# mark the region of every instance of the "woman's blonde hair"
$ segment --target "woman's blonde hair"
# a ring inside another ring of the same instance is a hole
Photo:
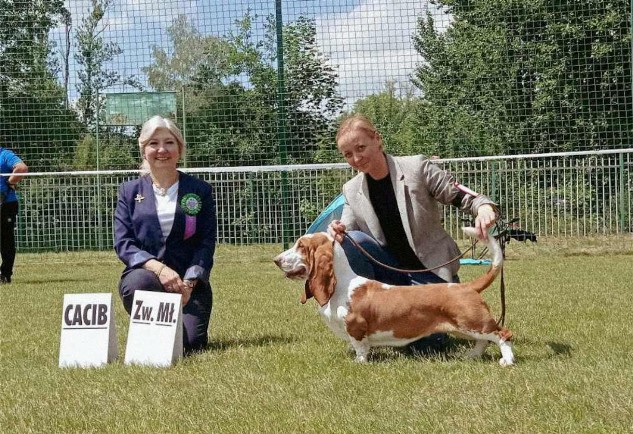
[[[148,165],[144,157],[144,151],[145,147],[150,141],[153,136],[158,129],[167,129],[174,137],[177,143],[179,149],[179,153],[181,158],[185,155],[186,149],[184,138],[180,130],[172,120],[159,115],[155,115],[146,121],[142,127],[139,136],[138,141],[140,153],[143,160],[140,168],[144,171],[149,171]]]
[[[380,138],[380,134],[369,118],[364,115],[357,113],[349,115],[342,120],[339,126],[336,136],[336,142],[338,143],[340,138],[350,132],[356,130],[362,130],[370,136],[374,136]]]

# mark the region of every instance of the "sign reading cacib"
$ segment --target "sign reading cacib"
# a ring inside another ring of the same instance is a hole
[[[125,358],[125,363],[168,367],[182,357],[183,349],[182,310],[180,294],[137,290],[135,293],[131,312]]]
[[[65,294],[63,301],[59,361],[59,367],[97,367],[102,366],[116,359],[118,355],[117,344],[111,293],[93,293],[91,294]]]

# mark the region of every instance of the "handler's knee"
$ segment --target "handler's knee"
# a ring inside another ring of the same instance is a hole
[[[158,277],[151,271],[140,268],[138,269],[133,269],[122,277],[119,286],[119,292],[126,310],[130,314],[134,297],[134,292],[137,290],[154,291],[163,291],[163,287]]]

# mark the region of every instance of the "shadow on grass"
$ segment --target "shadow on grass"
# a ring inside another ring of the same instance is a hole
[[[572,346],[568,344],[561,343],[555,342],[547,342],[546,344],[551,348],[555,355],[561,355],[569,357],[571,357]]]
[[[90,282],[94,279],[82,278],[76,278],[70,277],[68,278],[53,279],[41,278],[28,278],[26,279],[20,278],[19,283],[22,284],[46,284],[57,283],[80,282]]]
[[[441,361],[460,359],[467,359],[466,354],[468,350],[473,346],[472,341],[450,337],[443,345],[433,346],[422,348],[416,348],[411,346],[397,347],[372,348],[369,359],[372,363],[390,362],[399,358],[422,359],[433,359]],[[544,343],[554,352],[546,357],[539,358],[567,357],[571,357],[573,348],[570,344],[549,341]],[[541,345],[543,342],[533,342],[527,339],[522,338],[515,343],[515,356],[519,359],[534,359],[534,355],[528,355],[524,354],[517,356],[516,352],[516,348],[526,344],[537,344]],[[494,362],[498,360],[500,354],[487,352],[483,354],[481,358],[473,359],[485,362]],[[349,350],[350,357],[355,357],[355,353],[351,350]],[[496,346],[492,342],[489,346]]]
[[[538,360],[549,359],[559,357],[565,357],[569,358],[572,357],[574,348],[569,344],[561,342],[547,341],[535,340],[524,337],[520,337],[513,340],[513,344],[522,353],[520,357],[521,359],[530,360]],[[537,356],[533,354],[528,354],[529,351],[521,351],[521,348],[528,349],[528,347],[537,348],[542,348],[544,344],[549,350],[546,355],[541,356]]]
[[[395,359],[401,358],[420,359],[448,360],[450,359],[459,358],[464,351],[466,340],[449,337],[441,339],[437,342],[431,342],[427,341],[422,344],[411,344],[401,347],[373,347],[369,356],[369,361],[373,363],[391,362]],[[350,356],[355,357],[355,352],[349,351]]]
[[[287,344],[296,341],[296,339],[291,337],[278,335],[278,336],[265,335],[265,336],[250,338],[224,339],[214,339],[206,346],[205,350],[210,352],[223,351],[233,348],[240,347],[260,347],[281,344]]]

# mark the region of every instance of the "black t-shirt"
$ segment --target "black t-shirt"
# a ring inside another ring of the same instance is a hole
[[[383,231],[387,243],[386,248],[398,261],[401,267],[409,269],[424,269],[423,265],[410,246],[404,230],[397,203],[396,198],[391,179],[389,175],[379,180],[375,180],[366,174],[370,199]]]

